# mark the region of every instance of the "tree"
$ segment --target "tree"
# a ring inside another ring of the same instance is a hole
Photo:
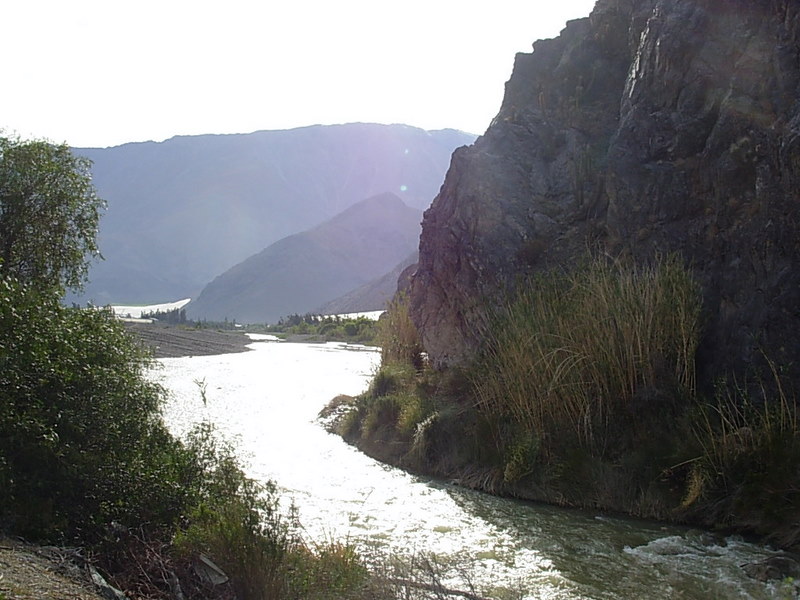
[[[73,155],[67,144],[55,145],[45,141],[26,141],[0,137],[0,276],[13,278],[39,288],[79,289],[86,279],[90,260],[100,256],[96,241],[99,218],[105,204],[97,195],[91,181],[90,160]]]

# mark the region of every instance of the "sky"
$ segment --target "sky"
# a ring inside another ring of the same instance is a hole
[[[555,37],[569,19],[589,16],[595,0],[400,0],[69,0],[1,0],[0,5],[0,54],[3,58],[0,127],[1,134],[63,142],[75,147],[103,147],[138,141],[161,141],[176,135],[238,133],[350,122],[402,123],[426,129],[452,128],[481,135],[498,112],[516,52],[531,52],[534,40]]]

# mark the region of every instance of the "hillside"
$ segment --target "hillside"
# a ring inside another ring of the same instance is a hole
[[[499,114],[476,144],[456,151],[441,191],[424,215],[417,266],[410,280],[410,303],[392,306],[385,321],[393,327],[382,348],[383,368],[338,429],[345,438],[379,459],[487,491],[558,504],[756,534],[785,547],[800,547],[800,311],[800,43],[800,4],[786,1],[599,0],[589,18],[569,22],[558,38],[536,42],[532,54],[518,54]]]
[[[389,272],[351,291],[340,297],[330,301],[315,309],[313,313],[326,315],[337,314],[342,314],[371,311],[384,309],[398,291],[398,281],[405,270],[417,263],[417,253],[415,252],[397,265]]]
[[[222,320],[226,319],[246,323],[276,322],[281,317],[296,313],[304,314],[387,273],[414,251],[418,241],[421,211],[408,207],[397,195],[386,193],[362,201],[315,228],[282,239],[225,272],[205,287],[197,298],[186,306],[187,314],[192,319]]]
[[[195,296],[214,277],[281,238],[313,227],[340,213],[358,200],[387,192],[397,193],[409,206],[424,209],[438,192],[454,148],[474,141],[473,135],[450,130],[428,131],[402,125],[352,124],[332,126],[315,126],[283,131],[262,131],[249,134],[176,137],[160,143],[137,143],[102,149],[75,149],[75,153],[93,160],[93,179],[100,195],[109,205],[101,222],[98,242],[105,260],[93,266],[85,293],[77,299],[106,303],[151,303]]]

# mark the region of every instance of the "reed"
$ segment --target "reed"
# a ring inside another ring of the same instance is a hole
[[[701,406],[693,430],[701,452],[693,462],[689,477],[690,485],[683,501],[683,509],[702,512],[711,518],[735,525],[745,524],[759,533],[766,534],[780,545],[788,546],[800,543],[800,459],[800,416],[795,396],[786,389],[776,366],[767,359],[772,372],[772,381],[767,383],[719,385],[713,401]]]
[[[650,400],[665,394],[691,397],[694,393],[694,357],[699,337],[700,296],[694,280],[676,256],[655,260],[651,265],[636,266],[598,256],[572,273],[548,273],[525,284],[496,320],[480,364],[473,379],[480,409],[494,417],[507,418],[544,441],[567,434],[589,449],[601,452],[623,420],[634,425],[656,407],[646,405]]]
[[[389,304],[386,312],[379,321],[377,339],[378,343],[381,348],[382,365],[396,364],[410,365],[419,370],[423,368],[423,351],[418,332],[410,316],[407,296],[402,293],[398,293]]]

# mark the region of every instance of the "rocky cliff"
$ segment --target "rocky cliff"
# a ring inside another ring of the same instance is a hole
[[[599,0],[589,18],[569,22],[557,39],[535,42],[532,54],[518,54],[499,114],[476,144],[456,151],[442,189],[424,216],[419,265],[411,287],[412,314],[433,363],[441,367],[466,361],[480,344],[488,306],[498,302],[519,277],[542,269],[567,267],[590,249],[646,261],[658,254],[679,252],[696,274],[704,293],[705,337],[699,358],[705,381],[723,374],[743,373],[768,358],[800,377],[796,360],[800,353],[800,102],[800,4],[789,0]]]

